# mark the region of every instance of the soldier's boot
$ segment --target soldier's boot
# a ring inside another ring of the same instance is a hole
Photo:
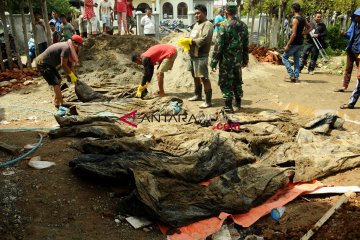
[[[194,96],[188,99],[190,101],[201,101],[202,99],[202,84],[198,85],[195,85]]]
[[[224,112],[227,113],[234,113],[234,110],[232,104],[232,99],[226,99],[225,102],[225,106],[223,108]]]
[[[212,98],[212,89],[205,91],[205,101],[204,103],[200,105],[200,108],[207,108],[212,106],[211,100]]]
[[[241,107],[241,98],[239,97],[235,97],[234,111],[239,111]]]

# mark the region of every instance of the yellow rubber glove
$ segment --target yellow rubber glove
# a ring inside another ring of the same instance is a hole
[[[79,80],[78,79],[72,71],[68,76],[70,77],[72,83],[75,84],[77,84],[75,83]]]
[[[190,38],[182,38],[178,40],[178,45],[184,48],[185,53],[186,52],[190,50],[190,45],[192,45],[192,39]]]
[[[138,98],[141,98],[142,94],[142,92],[146,89],[147,89],[148,84],[147,82],[144,86],[140,85],[139,85],[135,96]]]

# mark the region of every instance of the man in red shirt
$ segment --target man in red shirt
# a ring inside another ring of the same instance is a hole
[[[144,75],[142,81],[137,90],[136,97],[141,98],[145,96],[147,92],[146,90],[148,85],[151,81],[154,71],[154,66],[159,64],[157,74],[159,90],[159,96],[161,97],[165,96],[164,87],[163,89],[164,72],[171,70],[173,66],[175,60],[177,56],[177,52],[176,47],[168,44],[159,44],[149,48],[147,51],[142,54],[134,53],[132,55],[132,61],[138,64],[142,64],[144,67]]]
[[[133,12],[134,8],[132,2],[134,1],[132,0],[127,0],[127,18],[126,16],[127,23],[128,33],[134,34],[133,30],[131,29],[136,26],[136,24],[135,20],[133,16]]]

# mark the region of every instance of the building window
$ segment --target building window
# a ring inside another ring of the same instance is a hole
[[[173,5],[171,3],[167,2],[165,4],[164,2],[163,9],[163,19],[173,19]]]
[[[140,12],[145,13],[145,11],[148,7],[149,8],[151,7],[146,3],[141,3],[137,6],[136,11],[142,11]]]
[[[188,9],[187,4],[183,2],[182,2],[178,4],[177,9],[177,15],[178,19],[187,19],[188,17],[187,13]]]

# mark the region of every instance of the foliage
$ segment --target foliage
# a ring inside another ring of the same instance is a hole
[[[53,9],[54,10],[59,13],[59,15],[63,13],[66,14],[70,12],[73,12],[71,5],[68,0],[47,0],[47,8],[49,15]],[[40,12],[41,14],[41,8],[40,1],[38,0],[33,0],[32,2],[34,11],[36,12]],[[18,1],[13,1],[12,5],[14,14],[15,13],[20,13],[19,3],[20,1],[16,0]],[[25,13],[29,12],[29,8],[27,7],[28,3],[28,1],[27,0],[23,0],[25,1],[25,10],[24,8]]]
[[[332,26],[329,26],[328,29],[328,33],[326,38],[327,40],[328,46],[333,49],[344,50],[346,47],[348,40],[344,38],[340,35],[340,31],[341,29],[340,25],[336,25]]]

